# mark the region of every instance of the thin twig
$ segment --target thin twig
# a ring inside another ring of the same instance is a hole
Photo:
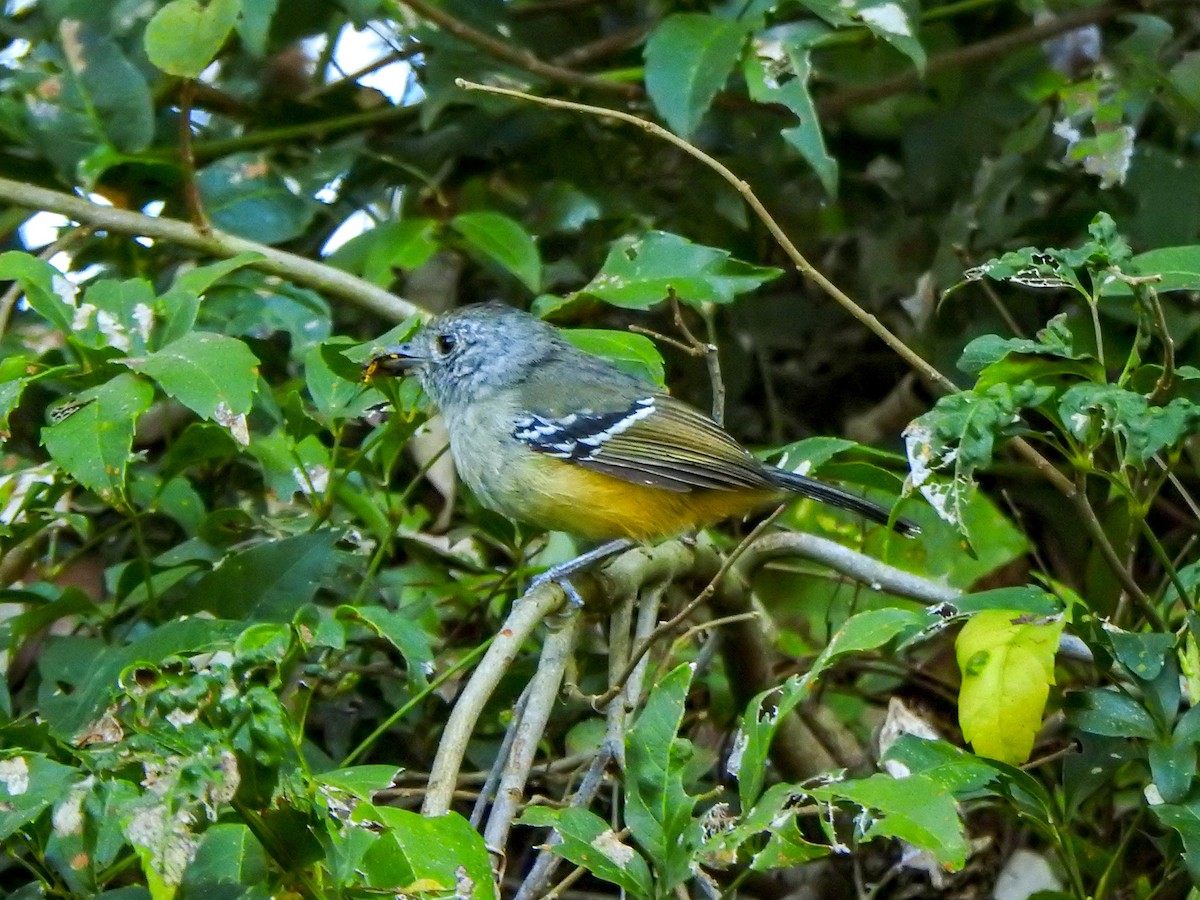
[[[179,99],[179,143],[181,171],[183,180],[183,193],[186,206],[193,224],[203,235],[212,236],[212,223],[205,212],[196,179],[196,162],[193,148],[191,112],[196,90],[196,82],[192,79],[187,79],[181,89]]]
[[[579,88],[587,88],[621,95],[632,98],[641,96],[643,92],[640,86],[631,83],[614,81],[582,73],[545,62],[527,49],[514,46],[508,42],[481,32],[451,15],[442,8],[422,0],[389,0],[387,5],[397,12],[403,7],[407,7],[419,16],[457,38],[476,47],[491,57],[552,81]]]
[[[1163,369],[1149,398],[1150,405],[1160,405],[1170,393],[1174,386],[1176,373],[1174,340],[1168,329],[1164,313],[1155,288],[1151,285],[1145,285],[1147,299],[1152,312],[1156,331],[1162,345]]]
[[[684,337],[683,341],[642,326],[634,324],[628,326],[629,330],[646,336],[656,341],[668,344],[686,354],[705,359],[712,391],[712,418],[719,426],[724,424],[725,391],[719,358],[719,349],[714,340],[703,341],[696,337],[687,325],[683,315],[678,296],[674,288],[668,287],[668,299],[672,307],[674,323]],[[710,324],[706,316],[706,324]]]
[[[452,665],[417,694],[390,715],[382,722],[349,754],[341,761],[340,768],[348,767],[371,747],[380,737],[413,708],[482,654],[489,643],[485,641]]]
[[[1031,44],[1036,44],[1055,36],[1089,24],[1100,23],[1128,11],[1123,6],[1111,5],[1080,10],[953,50],[933,55],[928,58],[923,75],[914,70],[876,84],[849,88],[832,93],[816,101],[819,118],[840,116],[852,107],[871,103],[915,88],[932,75],[1003,56]]]
[[[591,6],[595,6],[608,3],[610,0],[538,0],[538,2],[531,2],[516,6],[511,10],[511,14],[518,18],[571,12]]]
[[[812,281],[854,318],[863,324],[928,380],[948,391],[956,390],[954,383],[909,347],[875,316],[860,306],[811,264],[798,249],[746,182],[715,158],[664,128],[646,119],[619,110],[534,95],[520,91],[471,82],[460,78],[454,83],[464,90],[481,91],[509,97],[557,109],[562,109],[625,122],[635,126],[673,145],[703,163],[719,175],[735,189],[769,231],[799,272]]]
[[[0,199],[21,207],[58,213],[77,222],[99,229],[161,240],[219,258],[227,258],[246,253],[257,254],[260,258],[250,263],[252,267],[306,286],[326,295],[342,299],[388,320],[399,321],[410,316],[427,316],[426,312],[414,304],[367,281],[319,262],[215,229],[207,235],[189,223],[176,219],[149,216],[134,211],[99,205],[72,195],[0,177]]]
[[[602,694],[592,700],[596,708],[602,708],[616,697],[626,682],[638,668],[643,658],[658,641],[674,633],[694,610],[713,596],[725,576],[738,560],[783,511],[785,507],[781,506],[760,522],[730,553],[705,588],[673,617],[660,625],[637,646],[621,676]]]
[[[313,87],[300,98],[301,103],[309,103],[322,96],[345,85],[351,85],[363,78],[379,70],[395,63],[405,61],[422,52],[425,48],[415,43],[411,46],[393,50],[360,68],[349,73],[343,73],[341,78]]]
[[[528,702],[531,684],[526,685],[513,708],[513,715],[500,746],[497,751],[495,760],[484,781],[469,819],[471,826],[477,829],[489,804],[496,795],[504,769],[511,755],[512,747],[516,737],[517,727],[523,717]],[[463,779],[460,773],[459,782]]]
[[[601,37],[588,43],[577,46],[556,56],[550,60],[551,64],[568,68],[577,68],[603,58],[621,53],[642,41],[655,26],[657,22],[642,22],[628,28]]]
[[[988,279],[979,279],[976,283],[1004,322],[1010,333],[1018,337],[1026,337],[1025,333]],[[956,247],[957,255],[965,270],[969,268],[975,264],[969,257],[965,248]]]
[[[705,621],[692,626],[677,637],[673,643],[674,647],[681,645],[697,634],[708,632],[725,625],[750,620],[758,619],[760,615],[756,610],[742,613],[728,615]]]

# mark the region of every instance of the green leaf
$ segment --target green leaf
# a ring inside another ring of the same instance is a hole
[[[78,288],[60,272],[48,263],[32,255],[17,251],[8,251],[0,255],[0,280],[12,280],[20,282],[26,301],[33,310],[66,335],[72,334],[77,307]]]
[[[290,340],[290,353],[297,360],[311,347],[328,337],[331,329],[331,312],[328,302],[316,292],[285,283],[256,272],[246,272],[232,276],[207,294],[202,312],[211,328],[227,335],[262,340],[273,334],[286,334]]]
[[[567,329],[561,333],[573,344],[588,353],[605,358],[624,371],[661,387],[665,385],[665,375],[664,362],[653,341],[641,334],[595,329]]]
[[[767,842],[752,856],[751,869],[760,871],[789,866],[830,854],[833,848],[808,842],[796,831],[795,814],[804,798],[796,785],[776,784],[769,788],[752,808],[746,810],[735,821],[723,823],[724,827],[712,829],[701,848],[701,858],[717,860],[734,860],[743,855],[747,845],[763,834],[767,835]]]
[[[243,43],[251,54],[260,58],[266,56],[271,25],[276,12],[279,0],[241,0],[241,14],[236,21],[236,29]]]
[[[376,792],[392,787],[396,778],[403,770],[390,765],[362,765],[333,770],[313,776],[315,782],[343,791],[357,799],[369,802]]]
[[[987,792],[989,787],[999,776],[1001,771],[996,764],[975,756],[960,748],[943,741],[925,739],[912,734],[903,734],[885,752],[883,758],[886,763],[897,763],[912,774],[920,774],[938,783],[959,799],[969,799]]]
[[[1180,835],[1185,851],[1183,855],[1193,883],[1200,883],[1200,802],[1193,801],[1189,803],[1149,805],[1155,816],[1163,825],[1173,829]]]
[[[386,890],[402,890],[418,882],[420,892],[464,896],[458,892],[465,886],[471,889],[465,896],[479,900],[496,900],[490,859],[482,837],[463,817],[455,813],[437,817],[425,817],[413,811],[360,803],[351,816],[353,822],[379,822],[387,829],[363,857],[362,871],[368,887]]]
[[[196,181],[204,209],[216,227],[236,235],[267,244],[280,243],[300,236],[312,221],[317,208],[315,203],[294,193],[266,155],[244,152],[226,156],[198,171]]]
[[[861,0],[854,5],[857,16],[873,33],[887,42],[910,59],[919,73],[925,73],[926,53],[916,34],[918,21],[909,5],[898,0]]]
[[[692,243],[678,235],[657,231],[651,231],[639,236],[629,236],[614,243],[600,272],[579,293],[593,296],[617,306],[638,309],[648,308],[666,299],[673,289],[682,301],[694,303],[709,302],[729,303],[738,295],[753,290],[782,273],[778,269],[756,266],[733,259],[728,251]]]
[[[145,356],[119,360],[125,365],[154,379],[164,391],[204,418],[231,428],[231,420],[249,412],[258,381],[257,358],[242,341],[223,335],[206,332],[191,332],[158,351]]]
[[[60,379],[68,374],[75,374],[77,370],[74,365],[46,367],[30,358],[18,353],[14,353],[0,360],[0,443],[8,438],[8,421],[11,414],[15,411],[26,388],[41,381]]]
[[[1153,783],[1163,800],[1169,803],[1181,802],[1189,792],[1197,771],[1197,748],[1194,743],[1170,738],[1162,738],[1150,743],[1148,750],[1148,758]]]
[[[721,18],[703,13],[677,13],[668,16],[657,25],[646,44],[645,86],[656,108],[674,132],[684,137],[690,137],[718,92],[724,85],[737,59],[748,32],[748,23],[738,20]]]
[[[248,251],[213,263],[188,269],[178,274],[171,285],[171,290],[180,290],[200,296],[204,295],[209,289],[232,273],[264,259],[264,255],[256,251]]]
[[[692,815],[697,800],[684,789],[683,772],[691,743],[677,737],[693,672],[692,665],[684,664],[671,671],[653,688],[644,708],[626,737],[626,821],[634,838],[656,864],[659,890],[666,894],[689,877],[692,851],[699,841],[699,823]]]
[[[35,819],[53,803],[68,793],[71,785],[81,780],[81,773],[74,768],[62,765],[37,754],[24,754],[8,751],[0,759],[0,840],[6,840]]]
[[[433,649],[429,636],[419,622],[403,610],[396,611],[376,606],[340,606],[335,613],[336,617],[343,620],[358,621],[392,644],[405,660],[409,682],[422,688],[427,682],[427,677],[433,666]]]
[[[200,840],[194,856],[183,876],[180,888],[185,896],[248,897],[246,893],[231,894],[229,889],[235,886],[263,888],[256,896],[270,896],[266,883],[268,868],[266,853],[256,837],[244,823],[216,823],[206,829]]]
[[[780,455],[775,461],[775,465],[788,471],[807,475],[815,471],[838,455],[860,446],[856,442],[842,438],[820,436],[804,439],[784,446],[777,451]]]
[[[111,504],[122,502],[126,494],[125,479],[137,419],[148,409],[153,398],[153,389],[144,381],[127,374],[121,374],[103,384],[72,397],[70,414],[42,430],[42,442],[56,463],[81,484]]]
[[[1175,635],[1171,633],[1133,632],[1122,631],[1113,626],[1107,626],[1104,633],[1112,643],[1114,653],[1123,666],[1136,678],[1143,681],[1151,681],[1157,678],[1175,644]]]
[[[851,617],[835,633],[827,646],[804,675],[791,677],[783,685],[759,693],[747,706],[735,744],[736,749],[728,765],[728,771],[738,779],[740,797],[743,808],[749,808],[761,793],[766,773],[768,750],[779,724],[808,694],[822,673],[839,657],[847,653],[877,649],[902,634],[918,632],[934,622],[930,614],[896,608],[863,611]]]
[[[122,280],[102,279],[93,282],[85,291],[79,313],[74,317],[72,341],[79,345],[101,350],[111,348],[126,353],[144,353],[151,338],[157,302],[152,284],[144,278]]]
[[[196,78],[213,60],[221,49],[233,29],[242,5],[242,0],[210,0],[206,3],[196,0],[171,0],[152,17],[146,26],[145,45],[148,58],[156,67],[169,74],[185,78]]]
[[[1133,737],[1151,739],[1159,734],[1153,719],[1143,706],[1128,696],[1111,689],[1092,688],[1086,690],[1068,692],[1064,698],[1064,709],[1069,723],[1083,731],[1102,736],[1128,738]]]
[[[1025,585],[964,594],[950,604],[958,614],[970,614],[988,610],[1002,610],[1016,615],[1039,616],[1052,616],[1062,612],[1062,604],[1055,595],[1033,585]]]
[[[42,680],[37,698],[40,712],[55,734],[66,739],[73,739],[96,719],[110,704],[120,689],[119,676],[128,668],[139,665],[157,665],[170,656],[191,652],[201,652],[227,645],[244,627],[245,623],[193,617],[169,622],[125,645],[107,646],[97,639],[71,636],[49,639],[37,661]]]
[[[533,238],[520,223],[509,217],[495,212],[460,213],[451,220],[450,226],[464,238],[469,248],[475,251],[487,259],[498,264],[516,277],[534,293],[539,290],[542,278],[542,266],[537,246]]]
[[[1074,348],[1074,337],[1067,324],[1067,314],[1061,314],[1052,318],[1043,329],[1038,331],[1035,339],[1017,338],[1005,338],[992,334],[985,334],[969,342],[963,351],[957,364],[959,370],[969,374],[977,374],[1011,354],[1024,354],[1075,359],[1089,358],[1089,354],[1076,352]]]
[[[298,610],[311,600],[335,561],[334,547],[337,537],[332,531],[320,531],[264,542],[229,556],[197,583],[190,593],[185,607],[190,610],[204,609],[222,618],[249,621],[290,622]]]
[[[385,222],[350,240],[327,258],[326,262],[356,274],[378,285],[386,287],[396,281],[396,270],[411,271],[426,263],[440,247],[436,224],[431,218],[413,218],[392,222]]]
[[[1150,285],[1159,293],[1200,290],[1200,245],[1181,246],[1156,248],[1134,256],[1126,268],[1126,273],[1138,276],[1160,275],[1160,280]],[[1128,283],[1110,275],[1106,275],[1101,282],[1101,294],[1106,297],[1132,297],[1133,289]]]
[[[1061,617],[1049,622],[1035,623],[1021,620],[1021,614],[1013,611],[987,610],[974,615],[961,631],[956,642],[956,656],[962,677],[959,701],[959,721],[964,737],[979,754],[1013,764],[1023,763],[1029,758],[1054,677],[1054,660],[1064,622]]]
[[[808,85],[812,70],[811,57],[812,43],[828,31],[816,21],[784,26],[784,33],[776,39],[755,42],[755,53],[747,55],[743,63],[743,73],[751,99],[760,103],[783,105],[796,116],[799,124],[781,131],[782,138],[798,151],[818,177],[827,195],[836,197],[838,185],[838,163],[826,147],[820,122]]]
[[[582,866],[595,876],[618,886],[634,898],[647,898],[654,895],[652,878],[646,862],[634,848],[621,840],[606,821],[589,810],[578,808],[555,810],[542,806],[529,806],[517,823],[531,826],[554,827],[562,842],[549,844],[553,852],[578,866]]]
[[[64,19],[59,25],[63,51],[71,77],[65,95],[59,98],[63,104],[74,108],[89,120],[94,134],[103,138],[119,151],[131,154],[146,148],[154,137],[154,105],[150,88],[142,74],[110,37],[75,19]]]
[[[1152,406],[1146,397],[1112,384],[1085,383],[1070,388],[1062,396],[1058,405],[1060,418],[1075,437],[1088,443],[1098,442],[1105,434],[1112,433],[1121,439],[1116,446],[1126,464],[1142,466],[1156,453],[1185,439],[1200,429],[1200,405],[1180,396],[1164,405]]]
[[[385,396],[377,389],[362,381],[361,367],[349,363],[338,352],[356,346],[354,342],[343,338],[334,338],[310,349],[306,355],[304,365],[306,386],[322,420],[328,424],[361,416],[366,410],[383,402]],[[338,366],[337,372],[332,368],[331,362]]]
[[[870,811],[874,815],[858,819],[862,841],[881,836],[896,837],[932,853],[939,862],[952,869],[959,869],[965,864],[967,848],[963,825],[959,819],[953,795],[939,783],[922,775],[911,775],[902,779],[879,773],[864,779],[808,789],[804,791],[820,801],[849,800]]]

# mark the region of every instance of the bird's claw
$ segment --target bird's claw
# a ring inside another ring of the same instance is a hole
[[[551,584],[557,585],[563,592],[571,604],[577,607],[582,607],[584,603],[581,596],[568,577],[564,574],[556,573],[553,568],[534,577],[530,582],[525,594],[525,596],[544,586]]]

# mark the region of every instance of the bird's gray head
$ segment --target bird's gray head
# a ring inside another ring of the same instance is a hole
[[[431,399],[441,409],[476,402],[493,392],[513,386],[528,378],[538,364],[560,353],[567,344],[554,327],[527,313],[495,303],[465,307],[439,316],[426,323],[408,342],[387,349],[372,361],[373,370],[386,374],[415,373]]]

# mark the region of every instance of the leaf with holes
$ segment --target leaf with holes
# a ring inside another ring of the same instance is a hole
[[[738,295],[751,291],[782,274],[779,269],[754,265],[735,259],[728,251],[695,243],[673,233],[651,231],[641,235],[625,237],[614,243],[600,271],[579,293],[592,296],[614,305],[634,309],[645,309],[666,299],[673,290],[682,301],[695,304],[703,302],[730,303]]]
[[[154,379],[164,391],[204,418],[226,424],[221,420],[230,415],[239,416],[249,412],[258,380],[257,359],[242,341],[223,335],[204,332],[191,332],[157,352],[145,356],[122,359],[123,364]]]
[[[154,392],[149,384],[128,374],[122,374],[101,385],[72,397],[69,414],[42,430],[42,442],[56,463],[81,484],[94,491],[108,503],[116,503],[124,499],[126,469],[131,451],[135,425],[139,416],[149,408]]]

